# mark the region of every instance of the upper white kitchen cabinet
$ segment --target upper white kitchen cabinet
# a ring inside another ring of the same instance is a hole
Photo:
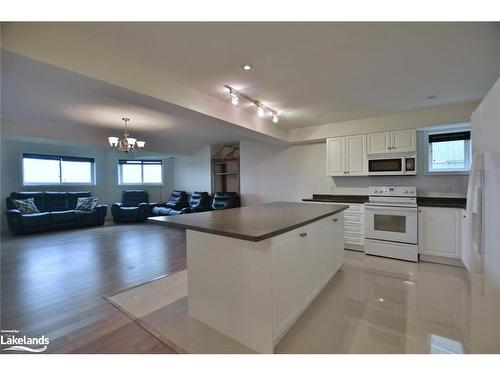
[[[385,153],[390,152],[391,140],[391,132],[383,132],[381,133],[372,133],[367,135],[367,154],[381,153]]]
[[[376,154],[396,152],[416,152],[416,129],[412,129],[408,130],[404,130],[367,134],[367,154]]]
[[[367,175],[366,135],[357,135],[353,136],[333,138],[327,139],[327,176],[358,176]]]

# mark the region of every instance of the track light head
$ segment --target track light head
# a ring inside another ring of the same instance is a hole
[[[230,94],[231,98],[231,103],[236,106],[237,105],[239,104],[239,98],[236,94],[232,93]]]
[[[279,118],[277,114],[278,113],[273,113],[273,115],[272,120],[274,124],[275,122],[275,124],[279,122]]]
[[[265,111],[263,107],[261,106],[263,105],[257,105],[257,115],[260,117],[264,117],[265,115]]]

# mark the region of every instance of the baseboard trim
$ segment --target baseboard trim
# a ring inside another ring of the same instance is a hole
[[[437,256],[428,255],[424,255],[420,254],[419,256],[419,260],[421,261],[435,263],[442,264],[459,267],[465,268],[461,260],[460,259],[443,257]]]

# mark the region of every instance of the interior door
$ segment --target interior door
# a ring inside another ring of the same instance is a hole
[[[344,176],[346,171],[345,166],[345,137],[335,138],[327,139],[327,176]]]
[[[416,130],[401,130],[399,131],[395,131],[391,132],[391,152],[412,152],[416,151]]]
[[[346,165],[346,170],[349,175],[367,175],[367,167],[366,144],[366,135],[358,135],[354,136],[350,136],[345,138],[346,157],[345,159]]]
[[[390,147],[391,145],[391,132],[383,132],[381,133],[373,133],[367,135],[367,153],[370,154],[387,153],[391,151]]]

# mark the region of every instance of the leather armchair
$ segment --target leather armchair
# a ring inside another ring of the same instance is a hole
[[[182,209],[188,207],[188,194],[184,191],[174,190],[171,195],[168,201],[162,204],[156,204],[151,208],[150,212],[150,216],[166,216],[175,215],[179,213]]]
[[[117,223],[123,223],[142,222],[146,221],[149,214],[150,207],[149,202],[149,196],[147,192],[142,190],[126,190],[122,192],[122,202],[112,204],[111,208],[111,212],[113,216],[113,220]]]
[[[217,192],[214,196],[212,203],[212,209],[215,210],[227,209],[241,206],[240,205],[239,193],[233,192]]]
[[[12,192],[6,200],[7,206],[6,214],[9,227],[12,233],[16,235],[26,233],[31,233],[45,231],[55,229],[61,229],[88,226],[103,225],[107,211],[107,205],[98,205],[91,211],[82,211],[76,210],[76,205],[79,197],[92,197],[91,192]],[[27,199],[33,198],[36,206],[40,212],[31,214],[22,214],[20,210],[16,209],[13,200],[20,199]]]
[[[208,192],[194,192],[191,196],[189,202],[189,206],[184,208],[176,213],[180,214],[186,214],[191,213],[202,212],[211,210],[211,198]]]

